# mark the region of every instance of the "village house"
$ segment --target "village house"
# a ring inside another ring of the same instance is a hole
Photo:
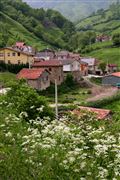
[[[69,51],[63,50],[65,51],[60,51],[56,52],[56,58],[59,60],[65,60],[69,58],[70,58],[70,56]]]
[[[87,107],[80,106],[79,108],[72,111],[73,116],[74,115],[78,115],[76,116],[81,117],[85,115],[83,114],[89,113],[89,112],[94,114],[97,119],[100,120],[107,119],[111,117],[111,111],[106,109],[101,109],[97,108]]]
[[[6,64],[28,64],[26,63],[32,64],[33,62],[33,57],[34,55],[30,53],[21,51],[21,50],[10,48],[12,47],[4,47],[6,48],[1,48],[0,51],[0,62],[2,62]]]
[[[75,53],[69,52],[69,55],[70,59],[80,60],[80,55],[77,53]]]
[[[47,69],[50,73],[50,79],[52,83],[55,83],[55,80],[57,80],[57,84],[59,85],[63,82],[64,78],[63,71],[63,66],[61,62],[57,60],[49,60],[47,61],[40,61],[36,62],[31,66],[34,68],[43,68]]]
[[[102,84],[105,85],[117,86],[117,84],[120,84],[120,72],[116,72],[114,73],[113,73],[109,75],[104,76],[102,79]]]
[[[79,59],[80,65],[80,71],[82,76],[88,76],[88,63],[84,62],[80,60]]]
[[[98,35],[96,38],[96,42],[101,42],[110,41],[111,39],[109,36],[105,35]]]
[[[56,52],[56,58],[59,60],[65,60],[69,59],[80,60],[80,55],[77,53],[75,53],[67,51],[63,50],[65,51],[60,51]]]
[[[37,90],[44,90],[50,86],[50,73],[46,70],[42,68],[34,69],[29,69],[25,68],[23,69],[17,74],[17,78],[20,79],[26,79],[26,81],[28,84],[29,85],[33,88]]]
[[[90,74],[94,74],[101,75],[102,73],[101,69],[99,67],[99,61],[94,58],[81,58],[81,62],[87,63],[88,65],[88,73]]]
[[[65,60],[61,60],[61,62],[63,66],[64,77],[66,77],[68,73],[71,73],[72,74],[75,81],[79,81],[81,76],[80,71],[80,62],[76,60],[72,59],[69,59]]]
[[[114,64],[108,64],[107,67],[107,72],[110,73],[117,72],[118,68],[118,65]]]
[[[12,46],[12,48],[18,50],[29,53],[35,54],[36,50],[32,47],[27,45],[23,42],[16,42],[16,44]]]
[[[34,59],[42,59],[47,60],[54,59],[56,57],[55,52],[54,50],[49,49],[45,49],[41,51],[36,53],[36,56],[35,54]]]

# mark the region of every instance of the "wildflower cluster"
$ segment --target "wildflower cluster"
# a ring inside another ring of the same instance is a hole
[[[105,125],[101,123],[100,125],[91,115],[86,115],[86,118],[76,119],[69,117],[70,118],[65,117],[59,120],[54,120],[50,122],[48,118],[42,119],[38,117],[33,121],[31,119],[29,123],[22,120],[23,116],[27,116],[26,112],[22,112],[19,117],[11,114],[1,122],[0,128],[1,136],[1,143],[2,150],[0,154],[0,167],[3,169],[7,169],[7,174],[2,170],[2,177],[6,179],[11,178],[22,179],[23,177],[27,179],[78,179],[82,180],[89,179],[110,179],[118,180],[120,176],[120,133],[118,132],[114,133],[109,131]],[[112,129],[112,123],[111,126]]]

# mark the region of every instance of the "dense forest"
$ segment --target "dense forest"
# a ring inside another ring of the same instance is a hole
[[[32,8],[21,0],[1,0],[0,3],[0,40],[0,47],[14,43],[14,41],[19,40],[21,40],[30,43],[30,40],[33,46],[34,45],[39,47],[37,48],[41,47],[41,44],[46,45],[50,45],[59,48],[65,48],[69,39],[68,37],[70,37],[75,30],[75,28],[73,24],[59,13],[59,12],[49,9],[45,11],[44,9],[34,9]],[[32,37],[34,39],[32,42],[30,38]],[[34,42],[34,41],[36,38],[36,42]]]

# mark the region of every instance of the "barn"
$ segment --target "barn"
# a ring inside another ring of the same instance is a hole
[[[120,83],[120,72],[116,72],[114,73],[113,73],[109,75],[103,77],[102,80],[102,84],[105,85],[110,85],[115,86]]]

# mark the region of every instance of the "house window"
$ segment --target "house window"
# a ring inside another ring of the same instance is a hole
[[[13,51],[12,56],[16,56],[16,53],[14,52]]]
[[[22,63],[20,62],[22,61],[18,60],[18,64]]]
[[[18,52],[18,56],[20,56],[20,52]]]
[[[10,53],[6,54],[9,56],[10,56]]]
[[[2,53],[0,53],[0,57],[3,57],[5,55]]]
[[[11,62],[12,61],[8,60],[8,64],[11,64]]]

